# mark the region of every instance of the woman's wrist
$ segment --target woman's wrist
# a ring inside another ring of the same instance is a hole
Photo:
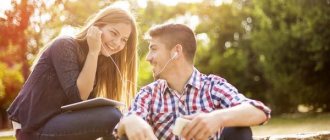
[[[98,57],[99,56],[99,52],[88,52],[88,56],[89,55],[93,57]]]

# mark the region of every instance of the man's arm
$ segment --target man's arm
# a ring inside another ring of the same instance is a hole
[[[223,124],[223,127],[240,126],[249,126],[261,124],[267,120],[268,119],[265,113],[261,110],[252,105],[247,103],[245,103],[229,108],[225,109],[217,110],[213,112],[215,117],[220,119],[222,124]]]
[[[262,122],[259,122],[259,124],[265,123],[270,117],[271,110],[261,102],[256,100],[250,99],[244,96],[243,94],[239,93],[237,89],[225,80],[221,78],[220,78],[215,77],[216,81],[217,84],[214,85],[211,90],[213,101],[218,108],[222,110],[221,112],[224,112],[229,111],[235,114],[228,114],[227,118],[228,117],[234,117],[234,115],[238,115],[242,117],[240,118],[245,121],[243,124],[238,124],[238,126],[244,125],[244,126],[255,125],[257,125],[253,123],[249,123],[254,120],[253,118],[257,118],[263,120]],[[248,113],[252,116],[241,116],[245,114]],[[249,119],[251,119],[249,118],[252,117],[250,122],[245,120]],[[231,126],[237,126],[235,125],[228,125]]]
[[[213,94],[212,96],[216,102],[215,106],[219,106],[219,109],[209,113],[205,113],[197,114],[191,116],[187,116],[186,118],[192,120],[190,123],[183,128],[182,135],[187,139],[195,138],[196,139],[206,139],[210,136],[216,133],[219,129],[224,127],[239,126],[248,126],[260,124],[267,121],[270,117],[270,109],[260,102],[246,98],[242,94],[238,93],[237,89],[221,78],[213,88],[211,92]]]
[[[126,135],[129,140],[139,140],[143,139],[148,140],[155,140],[157,139],[152,130],[151,126],[147,123],[148,117],[149,111],[148,113],[149,104],[151,100],[151,89],[149,90],[145,89],[141,89],[134,101],[127,115],[126,114],[119,123],[118,126],[118,133],[119,137]]]
[[[197,114],[191,116],[187,116],[184,118],[188,119],[193,120],[185,126],[182,131],[181,135],[187,139],[193,139],[191,138],[200,139],[206,139],[210,136],[214,134],[222,128],[224,127],[239,126],[247,126],[256,125],[260,124],[266,120],[267,118],[264,112],[249,104],[242,104],[234,107],[225,109],[217,110],[214,111],[209,113],[205,113]]]

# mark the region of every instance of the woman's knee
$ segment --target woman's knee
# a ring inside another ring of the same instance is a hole
[[[103,115],[101,116],[103,117],[100,116],[104,123],[109,124],[114,124],[116,125],[120,120],[120,119],[122,116],[121,112],[116,108],[114,107],[105,106],[107,107],[101,107],[100,110]]]

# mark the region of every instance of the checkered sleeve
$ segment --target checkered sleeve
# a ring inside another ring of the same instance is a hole
[[[215,99],[215,106],[217,106],[220,108],[227,108],[231,107],[244,103],[248,103],[263,111],[266,115],[267,116],[267,120],[265,122],[271,117],[271,111],[269,107],[265,106],[262,102],[255,100],[250,99],[246,97],[242,94],[238,92],[238,91],[234,86],[229,83],[224,79],[219,77],[215,77],[217,78],[213,78],[213,81],[210,83],[213,83],[212,94],[213,99]]]
[[[137,115],[144,119],[145,121],[149,122],[149,118],[148,117],[149,111],[148,111],[150,106],[149,105],[151,101],[151,99],[152,89],[148,87],[145,87],[141,89],[135,98],[129,109],[128,113],[124,116],[127,116],[133,114]]]
[[[141,89],[135,98],[133,102],[129,108],[129,110],[125,115],[124,113],[124,117],[128,116],[132,114],[138,115],[139,116],[148,122],[149,121],[148,116],[148,111],[149,105],[151,98],[151,88],[146,87]],[[117,138],[115,139],[119,139],[118,134],[118,125],[114,128],[113,135]]]

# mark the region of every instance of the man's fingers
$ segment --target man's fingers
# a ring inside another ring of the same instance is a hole
[[[187,137],[189,132],[193,129],[191,128],[193,128],[197,125],[198,121],[199,120],[194,119],[194,120],[188,123],[187,124],[185,127],[183,127],[181,134],[182,136]]]
[[[188,132],[189,131],[190,131],[193,126],[197,124],[196,123],[195,121],[190,121],[192,122],[188,123],[187,124],[182,130],[181,135],[185,136]],[[181,116],[185,119],[192,120],[198,115],[197,113],[196,114]]]
[[[140,140],[145,139],[144,133],[141,133],[137,132],[139,133],[134,133],[127,136],[129,140]]]
[[[211,134],[208,130],[208,128],[202,127],[204,129],[199,129],[201,130],[197,132],[195,136],[193,136],[194,139],[199,140],[203,140],[208,138]]]
[[[188,137],[191,138],[197,138],[197,136],[199,136],[204,135],[205,125],[202,125],[204,124],[200,121],[196,123],[198,124],[194,127],[192,129],[189,133],[188,131]]]
[[[157,140],[157,139],[153,132],[151,128],[148,128],[150,129],[146,129],[148,130],[144,132],[146,133],[144,133],[147,140]]]
[[[152,136],[152,140],[158,140],[156,136],[153,134]]]
[[[200,119],[195,119],[193,120],[194,124],[190,130],[190,132],[189,130],[185,137],[188,139],[196,138],[194,137],[196,136],[200,133],[204,131],[203,130],[205,126],[201,121]]]

